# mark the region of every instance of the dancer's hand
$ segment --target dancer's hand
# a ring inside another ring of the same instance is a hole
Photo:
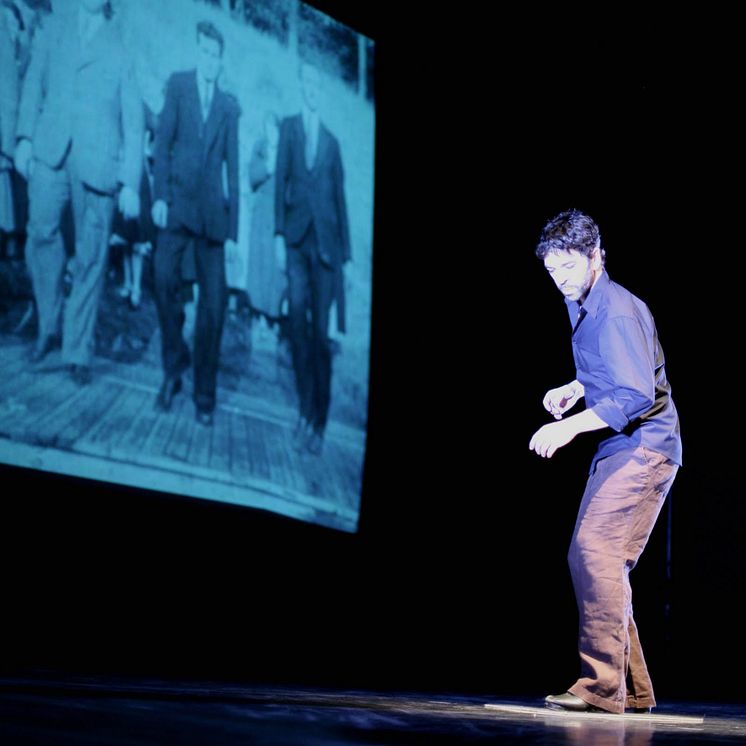
[[[532,436],[529,447],[539,455],[546,458],[551,458],[558,449],[568,444],[579,433],[572,422],[574,418],[570,418],[569,420],[547,424],[542,427]]]
[[[576,404],[579,399],[583,397],[584,393],[584,387],[577,380],[571,383],[548,391],[543,400],[543,407],[558,420],[562,418],[562,415]]]

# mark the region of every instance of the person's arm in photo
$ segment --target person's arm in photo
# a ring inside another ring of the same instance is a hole
[[[153,204],[151,212],[153,222],[157,228],[165,229],[168,221],[168,206],[171,202],[171,153],[177,125],[178,99],[176,77],[172,75],[168,81],[164,105],[159,120],[155,138],[153,169]]]
[[[229,223],[228,238],[234,242],[238,239],[239,205],[240,198],[239,191],[239,143],[238,126],[240,111],[238,104],[231,98],[231,110],[229,114],[225,158],[228,193]]]
[[[290,145],[289,136],[289,119],[282,122],[280,129],[275,177],[275,251],[277,264],[281,271],[285,271],[287,264],[287,249],[285,239],[285,200],[289,170]]]
[[[145,114],[144,106],[139,88],[135,79],[134,70],[127,63],[122,72],[122,80],[120,88],[120,98],[123,144],[119,180],[122,186],[119,197],[119,208],[125,219],[136,219],[140,213],[140,190],[143,166]]]
[[[239,161],[238,124],[240,113],[240,109],[237,102],[230,98],[231,110],[228,116],[228,127],[225,157],[228,194],[228,236],[224,244],[225,253],[229,262],[234,262],[238,260],[238,249],[237,242],[238,238],[239,204],[240,199],[239,190]]]
[[[15,168],[25,179],[29,179],[33,150],[33,144],[32,139],[36,123],[43,104],[43,95],[46,88],[49,59],[50,37],[50,25],[38,27],[32,43],[31,59],[23,82],[16,126],[16,143],[14,156]]]
[[[19,89],[18,73],[13,46],[13,40],[4,27],[0,23],[0,166],[13,158],[15,150]]]
[[[344,172],[340,150],[339,143],[336,141],[334,164],[334,186],[335,206],[340,234],[340,238],[342,245],[342,262],[345,264],[352,260],[348,216],[344,188]]]

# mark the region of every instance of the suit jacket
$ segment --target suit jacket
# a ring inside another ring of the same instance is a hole
[[[348,221],[344,191],[344,177],[339,144],[337,140],[322,122],[319,127],[316,157],[313,167],[309,170],[305,161],[305,137],[302,114],[284,119],[281,125],[276,169],[275,232],[284,235],[287,245],[299,244],[312,221],[316,231],[321,260],[332,268],[337,268],[350,259],[350,247]]]
[[[56,11],[35,34],[31,60],[23,85],[16,135],[32,141],[34,157],[57,169],[63,162],[72,140],[72,156],[79,178],[93,189],[113,194],[119,182],[139,191],[143,157],[143,104],[115,19],[107,19],[83,49],[79,40],[77,2],[73,10]]]
[[[18,102],[18,68],[15,57],[12,39],[5,26],[4,19],[0,18],[0,169],[9,164],[9,160],[13,157],[16,138],[16,125]]]
[[[344,191],[344,174],[339,143],[332,133],[320,121],[315,162],[309,171],[305,159],[305,135],[302,114],[285,118],[281,123],[276,170],[275,211],[275,233],[283,235],[288,246],[299,245],[310,225],[315,228],[320,261],[336,273],[335,286],[338,326],[341,332],[345,330],[345,302],[344,285],[341,267],[351,256],[348,219]]]
[[[168,224],[171,228],[182,227],[216,242],[223,242],[228,238],[237,241],[239,196],[238,179],[238,127],[239,107],[235,100],[215,85],[208,119],[203,122],[196,74],[196,70],[173,73],[170,78],[156,136],[154,168],[154,200],[163,200],[169,205]],[[223,163],[226,167],[227,195],[224,189],[223,176]]]

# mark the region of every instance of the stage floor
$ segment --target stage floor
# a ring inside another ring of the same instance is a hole
[[[393,693],[286,687],[243,686],[235,683],[172,681],[36,674],[0,678],[0,744],[21,744],[122,746],[160,744],[200,745],[317,746],[413,744],[422,745],[502,743],[577,744],[584,746],[622,744],[737,743],[746,739],[746,705],[721,705],[714,703],[665,703],[650,716],[573,714],[548,710],[536,699],[403,692]]]

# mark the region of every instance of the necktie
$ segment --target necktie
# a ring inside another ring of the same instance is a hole
[[[205,82],[203,92],[202,111],[203,121],[207,120],[209,113],[211,100],[210,91],[210,84]]]
[[[581,306],[579,310],[578,315],[573,331],[573,334],[577,330],[580,324],[587,314],[586,309]]]
[[[315,158],[315,135],[314,128],[311,123],[310,117],[307,121],[306,138],[305,159],[308,170],[311,170],[314,164]]]

